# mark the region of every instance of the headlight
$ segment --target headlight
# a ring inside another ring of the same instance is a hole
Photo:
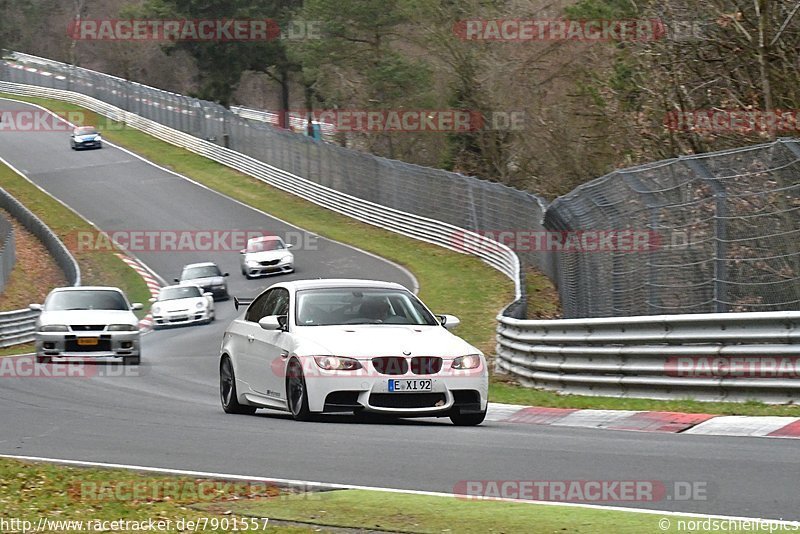
[[[159,314],[161,310],[160,306],[156,304],[152,306],[151,311],[154,314]]]
[[[139,328],[130,324],[110,324],[107,329],[109,331],[135,331]]]
[[[245,262],[248,267],[256,267],[260,264],[256,261],[252,260],[248,260]]]
[[[44,332],[65,332],[70,330],[66,325],[44,325],[39,328],[39,331]]]
[[[463,370],[470,369],[474,369],[480,367],[481,363],[481,359],[480,355],[475,354],[473,355],[468,355],[459,357],[453,360],[452,369]]]
[[[99,135],[96,135],[95,140],[96,141],[100,141],[101,139],[101,135],[97,134]]]
[[[362,365],[357,360],[350,358],[345,358],[333,356],[316,356],[314,359],[319,367],[324,370],[342,370],[349,371],[361,369]]]
[[[196,303],[196,307],[198,310],[206,308],[206,303],[202,301]]]
[[[292,261],[293,261],[293,256],[289,255],[290,256],[284,256],[280,261],[280,263],[288,263]]]

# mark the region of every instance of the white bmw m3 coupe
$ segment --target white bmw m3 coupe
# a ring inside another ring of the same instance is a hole
[[[386,282],[342,279],[320,279],[284,282],[273,285],[251,301],[244,314],[233,321],[224,333],[220,359],[220,398],[226,413],[253,414],[259,407],[287,411],[297,420],[307,420],[321,413],[352,412],[376,413],[399,417],[449,417],[456,425],[478,425],[484,420],[487,408],[488,370],[484,354],[448,330],[458,325],[458,318],[446,315],[436,316],[412,293],[399,284]]]

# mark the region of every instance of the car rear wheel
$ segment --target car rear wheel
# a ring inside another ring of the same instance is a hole
[[[481,424],[485,419],[488,410],[484,410],[484,411],[480,413],[464,414],[453,414],[449,416],[453,424],[457,426],[476,426]]]
[[[51,358],[49,357],[37,355],[35,359],[36,359],[36,363],[43,364],[51,363]]]
[[[123,360],[124,365],[139,365],[141,360],[139,355],[135,355],[137,356],[124,357]]]
[[[225,413],[234,414],[244,414],[251,415],[256,412],[256,408],[251,406],[242,405],[238,401],[235,383],[235,376],[232,364],[229,358],[225,357],[221,362],[220,367],[220,397],[223,409]]]
[[[311,419],[311,413],[309,409],[308,398],[306,384],[300,363],[296,360],[292,360],[289,365],[287,372],[286,391],[289,409],[294,419],[298,421],[307,421]]]

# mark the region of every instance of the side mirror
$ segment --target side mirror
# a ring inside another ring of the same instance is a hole
[[[241,254],[246,254],[247,250],[246,252],[246,249],[243,249],[238,252]]]
[[[135,311],[144,309],[142,303],[133,303],[131,307],[131,310]]]
[[[43,305],[41,304],[35,303],[31,303],[33,304],[29,304],[29,309],[35,311],[42,311],[43,309]]]
[[[295,247],[294,246],[294,244],[289,243],[284,246],[288,249]]]
[[[213,297],[213,293],[209,292],[204,292],[203,295],[205,297]]]
[[[180,282],[180,280],[181,279],[177,278],[172,279],[175,281],[173,282]]]
[[[228,271],[227,273],[226,271],[223,275],[223,277],[228,277],[229,275]]]
[[[152,297],[147,301],[150,303],[154,303],[158,300],[156,298]]]
[[[442,326],[448,330],[452,330],[460,325],[460,321],[458,317],[451,315],[444,314],[442,315],[437,315],[437,319],[438,318]]]
[[[270,316],[266,316],[261,318],[258,323],[261,328],[265,330],[284,330],[286,325],[287,317],[283,316],[272,315]]]

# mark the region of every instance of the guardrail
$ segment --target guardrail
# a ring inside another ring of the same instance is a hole
[[[800,312],[753,312],[648,316],[616,318],[549,320],[520,320],[499,316],[496,369],[514,374],[526,385],[566,393],[588,395],[666,399],[690,398],[709,401],[741,401],[756,399],[773,404],[800,400]]]
[[[4,289],[8,278],[14,266],[16,260],[15,239],[14,229],[11,223],[4,217],[0,215],[0,293]]]
[[[6,210],[28,230],[38,238],[53,257],[71,285],[79,286],[81,282],[80,269],[75,259],[61,241],[40,219],[6,191],[0,188],[0,207]],[[35,322],[39,312],[23,309],[9,312],[0,312],[0,348],[34,341]],[[5,160],[0,157],[0,163],[6,164]]]

